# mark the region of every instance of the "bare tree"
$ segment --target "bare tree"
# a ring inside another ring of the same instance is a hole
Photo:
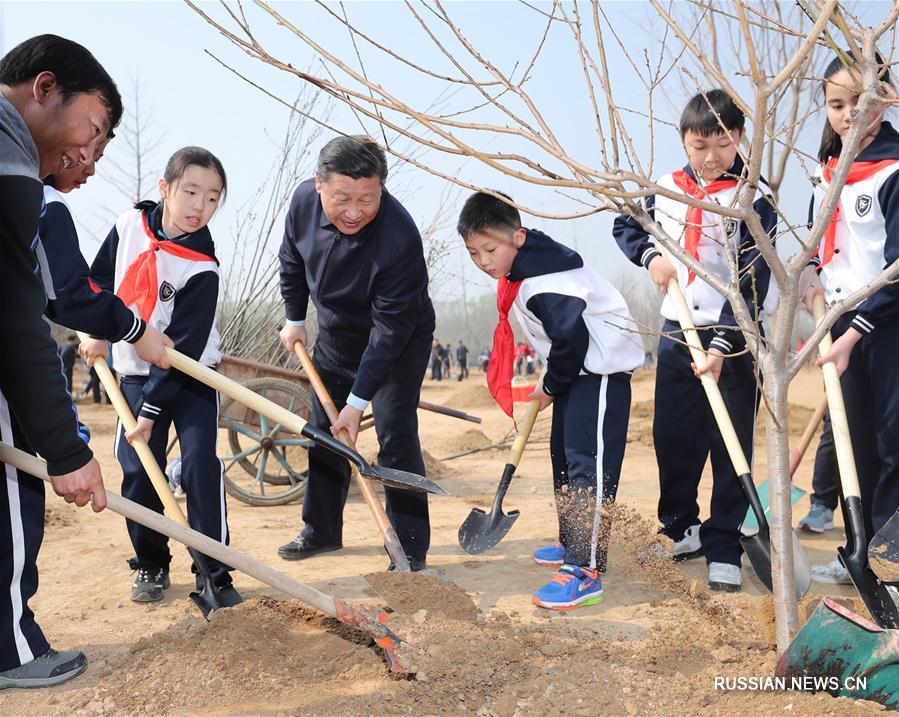
[[[554,3],[546,9],[525,2],[508,10],[517,14],[516,48],[530,44],[509,70],[507,60],[493,60],[486,49],[476,46],[440,0],[405,4],[405,9],[439,60],[425,66],[393,49],[395,44],[375,37],[323,3],[318,4],[353,40],[354,53],[335,50],[334,34],[323,33],[320,40],[265,2],[256,2],[257,15],[271,19],[318,55],[326,70],[318,75],[299,70],[270,50],[255,16],[253,28],[242,6],[224,5],[220,18],[187,0],[192,8],[246,55],[316,86],[363,117],[429,151],[418,158],[385,141],[386,148],[409,163],[459,186],[481,189],[461,172],[446,168],[446,159],[470,158],[498,174],[555,192],[561,210],[552,214],[519,203],[515,206],[536,217],[572,219],[606,211],[634,216],[663,249],[727,299],[764,380],[768,450],[768,474],[772,484],[772,553],[778,649],[785,650],[798,626],[792,548],[787,432],[787,387],[833,321],[899,274],[899,262],[885,269],[878,278],[832,307],[798,356],[791,351],[790,338],[801,299],[800,278],[831,217],[871,112],[885,99],[878,79],[874,45],[895,26],[899,6],[893,6],[877,26],[867,27],[841,11],[837,0],[801,0],[805,13],[792,26],[746,2],[693,2],[700,12],[691,25],[673,15],[672,5],[652,0],[650,6],[667,31],[654,54],[634,54],[606,16],[608,6],[598,2]],[[782,216],[780,235],[792,235],[800,249],[782,260],[753,207],[764,168],[779,168],[784,146],[811,180],[817,161],[790,146],[802,109],[786,112],[790,86],[807,78],[809,57],[816,46],[849,47],[864,81],[855,119],[814,224],[806,232],[805,221]],[[731,205],[693,198],[654,182],[657,144],[672,132],[656,106],[678,75],[686,76],[696,92],[711,84],[722,88],[733,97],[752,123],[751,140],[742,152],[746,167]],[[740,291],[741,274],[736,247],[728,253],[731,274],[725,281],[713,275],[646,211],[645,198],[653,194],[716,214],[724,221],[745,221],[781,296],[772,336],[764,338]],[[594,141],[573,143],[548,119],[554,98],[532,95],[533,78],[542,70],[542,53],[549,39],[569,42],[570,67],[553,64],[552,73],[576,73],[584,89],[580,97],[565,97],[571,112],[592,118]],[[390,82],[390,72],[379,73],[379,83],[368,78],[360,47],[433,86],[454,88],[452,111],[422,110],[407,82]],[[712,17],[717,34],[740,39],[747,75],[738,83],[706,54],[696,40]],[[614,48],[633,68],[628,83],[641,83],[645,106],[633,109],[617,101],[607,56]],[[781,57],[760,50],[760,38],[772,37],[784,48]]]

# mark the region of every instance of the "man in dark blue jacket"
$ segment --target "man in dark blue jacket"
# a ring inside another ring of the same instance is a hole
[[[281,289],[287,320],[280,337],[290,351],[296,342],[307,343],[305,323],[309,299],[315,304],[319,332],[313,360],[341,414],[332,431],[347,430],[355,442],[362,414],[371,402],[379,444],[379,465],[425,474],[418,436],[417,406],[433,338],[436,317],[427,291],[428,279],[420,234],[406,209],[384,187],[388,169],[384,152],[366,137],[337,137],[321,150],[315,178],[302,183],[296,190],[287,215],[281,252]],[[351,476],[347,462],[327,450],[312,446],[309,451],[309,476],[302,514],[304,528],[294,540],[278,549],[282,559],[295,560],[342,547],[343,509]],[[430,534],[426,494],[386,488],[386,509],[414,571],[425,567]],[[330,423],[320,403],[315,400],[310,423],[326,430]]]

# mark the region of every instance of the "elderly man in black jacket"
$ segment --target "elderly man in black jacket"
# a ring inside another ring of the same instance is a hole
[[[436,317],[427,291],[428,279],[420,234],[408,211],[383,187],[388,172],[384,152],[366,137],[337,137],[321,150],[315,178],[305,181],[296,189],[286,218],[284,240],[280,251],[281,289],[287,320],[280,336],[289,351],[297,341],[307,344],[305,320],[310,297],[316,308],[319,331],[313,360],[341,414],[332,430],[347,429],[355,441],[363,412],[371,403],[380,447],[379,465],[425,474],[417,430],[417,406],[433,338]],[[343,510],[350,479],[349,464],[328,450],[313,446],[309,451],[309,476],[302,513],[304,528],[296,538],[277,551],[283,559],[295,560],[342,547]],[[386,509],[414,571],[425,567],[430,535],[426,494],[386,488]],[[330,423],[321,405],[315,400],[310,422],[326,430]]]

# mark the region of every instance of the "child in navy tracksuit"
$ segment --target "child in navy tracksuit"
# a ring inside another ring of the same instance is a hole
[[[861,491],[861,510],[868,541],[899,508],[899,362],[899,285],[891,282],[841,316],[831,329],[834,341],[831,351],[817,362],[834,361],[839,369]],[[828,305],[837,303],[868,284],[899,257],[899,135],[889,122],[882,122],[882,108],[875,113],[844,185],[836,208],[806,277],[811,284],[806,296],[810,309],[814,295],[822,292]],[[842,137],[847,133],[860,91],[859,71],[847,67],[839,56],[826,69],[823,83],[828,116],[819,153],[820,166],[811,205],[811,220],[817,214],[842,149]],[[851,524],[846,504],[842,501],[845,525]],[[847,530],[847,551],[852,552],[852,533]],[[888,70],[882,69],[880,80],[889,83]]]
[[[643,347],[622,296],[588,267],[578,254],[538,231],[522,227],[518,210],[487,193],[476,193],[465,202],[457,227],[475,264],[498,281],[498,305],[500,316],[487,376],[491,391],[508,415],[512,414],[511,386],[515,348],[507,313],[511,308],[533,347],[548,365],[544,381],[530,397],[541,401],[541,408],[554,403],[550,446],[559,523],[559,544],[537,552],[553,553],[543,564],[560,566],[557,576],[534,594],[533,603],[545,608],[563,610],[600,602],[604,594],[600,574],[605,571],[609,531],[608,519],[601,510],[615,500],[625,446],[631,396],[630,374],[643,360]]]
[[[215,319],[220,273],[208,224],[226,191],[226,175],[218,158],[200,147],[185,147],[171,156],[159,185],[162,203],[144,202],[119,217],[92,264],[92,277],[101,288],[113,289],[135,316],[164,331],[173,340],[175,349],[207,366],[214,366],[220,357]],[[229,539],[221,461],[216,457],[218,398],[216,391],[177,371],[163,371],[144,362],[128,344],[118,343],[113,346],[113,365],[121,377],[121,389],[138,421],[134,432],[119,430],[115,449],[124,474],[122,495],[160,513],[163,507],[130,442],[139,435],[146,440],[163,469],[169,428],[174,422],[182,451],[182,480],[187,496],[188,519],[191,527],[227,545]],[[129,563],[138,572],[132,586],[132,600],[139,602],[160,601],[169,582],[170,555],[167,538],[130,520],[127,527],[136,555]],[[231,583],[230,568],[210,558],[206,558],[215,584],[222,589],[219,597],[226,606],[241,601]]]
[[[746,341],[738,329],[730,303],[712,287],[679,263],[674,268],[636,218],[622,215],[615,219],[614,237],[630,261],[648,269],[654,282],[665,292],[671,279],[678,281],[707,354],[704,366],[694,367],[671,299],[666,296],[660,309],[665,320],[660,339],[656,377],[653,433],[660,480],[659,518],[662,533],[675,541],[673,557],[678,560],[705,554],[709,567],[709,588],[736,592],[742,586],[740,526],[749,504],[742,493],[734,469],[697,376],[709,371],[717,380],[747,460],[751,460],[757,393],[751,354],[743,353]],[[746,168],[736,150],[744,131],[745,117],[729,96],[719,89],[695,96],[686,107],[680,120],[680,131],[689,162],[683,169],[663,176],[657,181],[661,187],[726,206],[734,204],[738,180]],[[733,281],[731,263],[738,267],[741,292],[759,330],[771,272],[761,258],[747,225],[712,213],[706,213],[660,194],[647,199],[646,208],[672,239],[677,240],[713,274],[727,282]],[[710,517],[700,525],[697,497],[702,470],[711,453],[713,484]],[[767,188],[763,183],[753,206],[766,232],[773,233],[777,218]]]

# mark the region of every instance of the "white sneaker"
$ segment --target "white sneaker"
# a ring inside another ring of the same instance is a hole
[[[741,590],[742,584],[742,577],[741,568],[735,565],[719,562],[710,562],[709,567],[708,587],[712,590],[731,592],[737,592]]]
[[[678,562],[701,556],[703,552],[700,540],[700,525],[697,524],[688,528],[685,532],[683,538],[675,543],[672,553],[673,560]]]
[[[839,560],[839,556],[835,558],[825,565],[817,566],[812,566],[812,578],[817,581],[831,584],[846,585],[851,585],[852,581],[849,573]]]

